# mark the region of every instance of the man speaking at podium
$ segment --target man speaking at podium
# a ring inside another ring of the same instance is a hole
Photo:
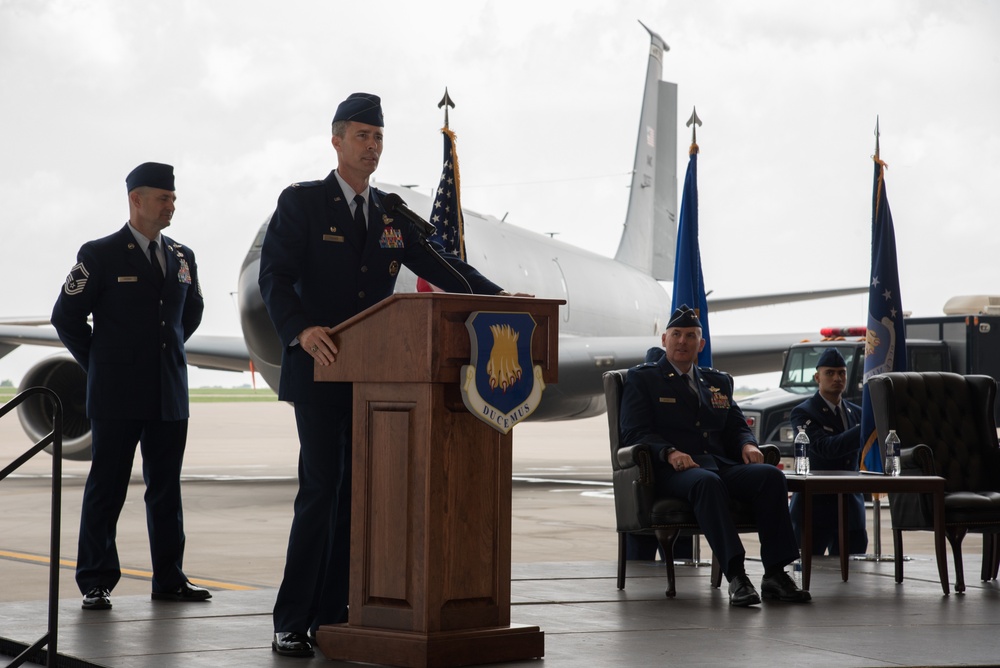
[[[332,328],[391,295],[402,265],[446,291],[466,293],[466,288],[419,243],[419,231],[401,215],[387,213],[382,200],[387,194],[368,185],[383,150],[383,113],[379,96],[355,92],[338,106],[332,124],[332,143],[337,155],[338,167],[322,180],[292,184],[281,193],[262,245],[259,283],[263,299],[283,346],[279,400],[293,402],[300,445],[298,468],[299,483],[284,570],[273,613],[274,631],[272,650],[284,656],[312,656],[315,631],[321,625],[347,622],[349,571],[352,434],[352,384],[314,382],[314,364],[330,365],[338,354],[351,355],[352,350],[339,351],[330,336]],[[456,256],[434,247],[465,280],[475,294],[509,295]]]

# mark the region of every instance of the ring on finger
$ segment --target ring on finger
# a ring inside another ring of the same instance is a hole
[[[318,346],[314,345],[310,348],[310,351],[314,353],[317,352],[318,348]]]

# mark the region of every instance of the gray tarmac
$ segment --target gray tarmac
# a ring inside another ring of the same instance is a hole
[[[191,579],[262,588],[279,586],[295,491],[298,447],[292,409],[284,403],[233,403],[193,403],[182,477],[186,536],[185,571]],[[541,562],[616,559],[616,541],[605,416],[589,420],[520,425],[515,435],[513,468],[516,478],[512,502],[512,562]],[[9,584],[0,591],[0,601],[29,600],[45,596],[48,575],[31,559],[17,559],[16,555],[47,556],[49,543],[48,520],[51,460],[47,454],[34,459],[0,485],[0,577]],[[141,457],[137,452],[128,497],[118,525],[118,545],[122,566],[137,574],[123,578],[114,595],[148,593],[150,560],[144,512]],[[90,462],[63,461],[62,559],[75,560],[81,500]],[[0,421],[0,461],[7,463],[31,445],[14,415]],[[66,568],[61,583],[62,597],[78,595],[71,569]]]
[[[827,666],[996,665],[1000,662],[997,582],[979,582],[981,538],[972,534],[964,541],[967,594],[941,596],[930,533],[906,533],[906,581],[896,586],[891,562],[853,561],[849,582],[841,582],[837,560],[819,557],[813,563],[812,604],[804,606],[773,604],[750,610],[728,608],[725,592],[710,588],[708,568],[679,567],[677,599],[665,600],[663,564],[631,562],[625,592],[615,589],[616,536],[605,416],[581,421],[519,425],[514,433],[512,516],[512,623],[538,625],[546,634],[545,666],[614,665],[643,666],[679,662],[695,665],[800,665]],[[105,613],[81,612],[73,573],[81,496],[89,462],[65,462],[62,508],[59,651],[83,660],[79,665],[146,667],[191,666],[351,665],[321,659],[296,660],[277,657],[269,651],[270,610],[281,575],[294,495],[297,449],[292,410],[281,403],[193,404],[183,477],[187,575],[215,593],[211,603],[190,605],[152,603],[149,598],[149,557],[138,456],[127,503],[118,526],[118,544],[125,575],[113,594],[114,609]],[[0,638],[31,643],[45,631],[50,467],[48,455],[34,459],[0,486]],[[29,445],[15,417],[0,420],[0,461],[8,462]],[[883,511],[882,544],[891,548],[888,513]],[[759,553],[753,536],[745,536],[750,557]],[[747,566],[752,579],[760,576],[758,562]]]

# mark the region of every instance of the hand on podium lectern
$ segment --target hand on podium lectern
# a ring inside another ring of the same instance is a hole
[[[324,367],[333,363],[339,351],[330,336],[332,328],[317,326],[307,328],[300,333],[298,339],[300,346]]]

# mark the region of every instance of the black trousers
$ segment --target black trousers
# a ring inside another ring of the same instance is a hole
[[[761,550],[761,560],[766,570],[783,567],[795,561],[800,556],[789,515],[787,487],[784,474],[774,466],[765,464],[747,464],[731,465],[721,464],[719,469],[693,468],[678,472],[665,467],[658,467],[656,471],[657,489],[660,494],[685,498],[690,502],[703,533],[718,559],[727,578],[731,578],[729,568],[736,558],[740,564],[745,556],[745,549],[731,518],[729,507],[730,497],[751,504],[757,521]]]
[[[300,447],[298,468],[299,488],[294,503],[294,515],[291,527],[282,582],[279,588],[273,612],[274,632],[303,632],[316,629],[320,625],[346,622],[349,587],[350,561],[351,463],[351,405],[349,401],[335,404],[295,404],[295,411]]]
[[[112,590],[120,579],[121,573],[116,541],[117,523],[126,497],[137,443],[141,450],[143,477],[147,488],[144,497],[153,573],[152,591],[167,592],[175,589],[187,580],[182,569],[185,540],[180,482],[180,476],[186,442],[188,421],[102,420],[91,420],[93,442],[91,467],[84,490],[78,548],[77,582],[82,594],[97,586]]]

